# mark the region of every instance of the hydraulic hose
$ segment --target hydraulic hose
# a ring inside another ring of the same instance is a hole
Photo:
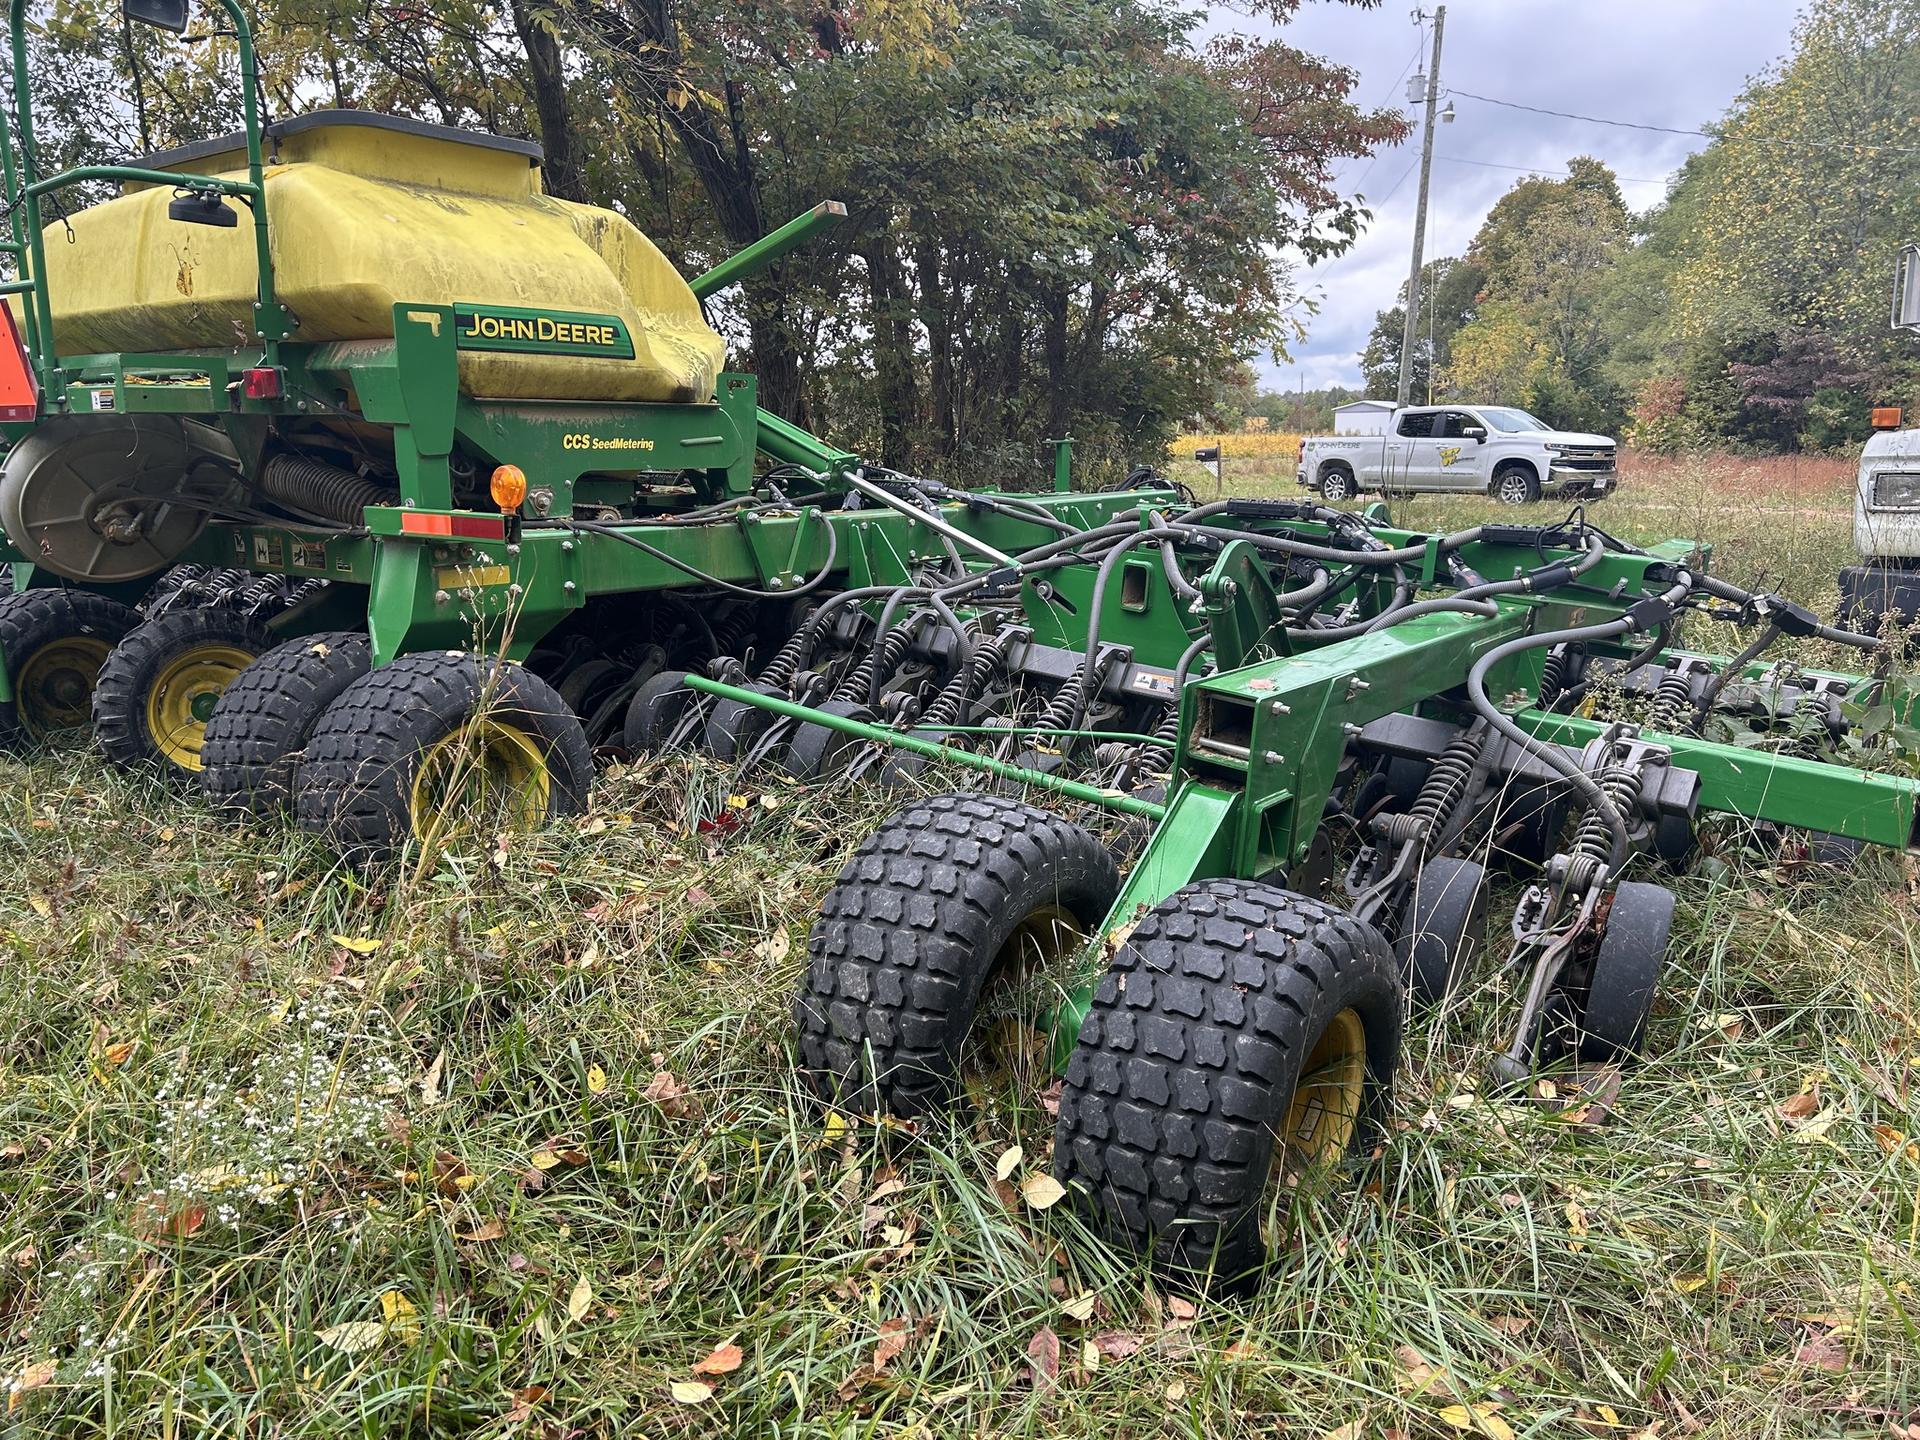
[[[1683,571],[1678,581],[1659,598],[1661,614],[1646,617],[1631,612],[1600,624],[1521,636],[1497,646],[1481,657],[1470,669],[1465,686],[1471,703],[1493,728],[1526,752],[1536,755],[1560,773],[1572,785],[1607,828],[1609,840],[1608,870],[1616,872],[1624,861],[1631,843],[1624,817],[1604,789],[1556,746],[1544,745],[1514,724],[1492,699],[1487,690],[1487,678],[1494,667],[1510,657],[1529,649],[1612,640],[1629,633],[1655,630],[1667,620],[1673,606],[1684,600],[1694,589],[1693,577]]]

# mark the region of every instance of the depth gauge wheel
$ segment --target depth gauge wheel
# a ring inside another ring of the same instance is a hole
[[[1260,1223],[1286,1170],[1333,1168],[1355,1152],[1382,1119],[1402,1033],[1402,988],[1392,952],[1379,932],[1333,906],[1253,881],[1213,880],[1189,884],[1146,913],[1115,956],[1083,1023],[1061,1094],[1055,1138],[1055,1174],[1093,1208],[1115,1239],[1150,1255],[1156,1269],[1183,1283],[1249,1291],[1266,1252]]]
[[[785,773],[795,780],[829,781],[838,777],[872,741],[812,722],[799,722],[788,741],[782,763]],[[870,708],[857,702],[829,700],[813,707],[825,713],[848,719],[871,723],[879,719]]]
[[[523,667],[459,651],[431,651],[405,655],[351,683],[319,718],[295,774],[295,808],[300,829],[328,838],[349,860],[364,863],[387,859],[411,838],[432,849],[464,839],[533,831],[558,816],[580,812],[586,804],[592,773],[591,754],[580,721],[548,684]]]
[[[95,740],[109,759],[126,768],[153,762],[172,776],[183,779],[201,771],[205,730],[224,689],[273,643],[257,622],[224,608],[208,606],[172,610],[138,625],[119,641],[100,669],[91,705]]]
[[[1596,953],[1586,1001],[1578,1015],[1582,1058],[1605,1061],[1627,1057],[1640,1050],[1663,968],[1676,906],[1675,893],[1661,886],[1643,882],[1621,882],[1609,905],[1606,928]]]
[[[203,793],[218,807],[267,817],[291,806],[296,762],[321,715],[347,687],[370,671],[371,647],[368,635],[353,630],[312,634],[277,646],[246,667],[220,696],[207,723],[201,751]]]
[[[802,1073],[824,1100],[860,1112],[911,1116],[939,1109],[952,1097],[962,1049],[989,981],[1070,955],[1101,924],[1118,888],[1117,870],[1106,848],[1080,826],[1027,804],[986,794],[948,794],[913,803],[891,818],[860,847],[825,898],[808,942],[808,965],[794,1006]]]
[[[683,722],[705,697],[686,684],[688,671],[671,669],[656,672],[640,684],[628,706],[623,729],[623,741],[627,748],[638,753],[657,753],[665,750],[680,737],[683,743],[701,734],[698,728],[687,727],[691,733],[682,738]]]
[[[1448,998],[1471,970],[1473,959],[1486,935],[1486,869],[1474,862],[1448,856],[1429,860],[1416,877],[1394,948],[1414,1000],[1435,1004]]]
[[[116,644],[139,623],[138,613],[119,603],[88,591],[38,589],[0,597],[0,651],[15,698],[0,704],[0,749],[14,749],[41,742],[55,732],[87,725],[99,670]]]

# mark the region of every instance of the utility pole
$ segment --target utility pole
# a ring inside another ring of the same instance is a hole
[[[1399,372],[1396,405],[1403,408],[1408,404],[1411,379],[1411,360],[1416,334],[1436,111],[1438,96],[1443,33],[1446,6],[1436,7],[1431,59],[1424,100],[1424,128],[1419,187]]]

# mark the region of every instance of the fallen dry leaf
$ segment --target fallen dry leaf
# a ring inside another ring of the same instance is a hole
[[[1177,1320],[1193,1320],[1197,1315],[1197,1308],[1193,1302],[1178,1296],[1171,1296],[1166,1299],[1166,1307],[1170,1315]]]
[[[485,1242],[503,1239],[507,1233],[504,1221],[497,1217],[491,1217],[471,1230],[463,1232],[456,1231],[457,1238],[471,1242]]]
[[[905,1317],[894,1317],[881,1322],[872,1361],[873,1370],[877,1373],[883,1372],[888,1364],[904,1351],[908,1340],[909,1322]]]
[[[695,1405],[703,1403],[713,1396],[713,1387],[705,1383],[696,1381],[672,1381],[669,1387],[670,1396],[676,1402],[683,1405]]]
[[[1491,1440],[1515,1440],[1515,1432],[1498,1414],[1495,1407],[1482,1403],[1468,1405],[1449,1405],[1437,1411],[1437,1418],[1456,1429],[1481,1434]]]
[[[1033,1172],[1021,1182],[1020,1190],[1025,1203],[1033,1210],[1047,1210],[1064,1197],[1065,1189],[1053,1176],[1045,1172]]]
[[[1084,1323],[1093,1316],[1097,1298],[1092,1292],[1061,1301],[1062,1312],[1076,1321]]]
[[[1091,1344],[1106,1358],[1116,1360],[1127,1358],[1141,1349],[1144,1342],[1141,1335],[1131,1332],[1118,1330],[1101,1332],[1092,1337]]]
[[[1791,1122],[1804,1120],[1816,1113],[1819,1107],[1819,1098],[1816,1091],[1808,1090],[1796,1094],[1780,1104],[1777,1108],[1781,1116]]]
[[[593,1291],[588,1278],[583,1272],[578,1278],[569,1296],[567,1303],[567,1312],[570,1320],[575,1323],[580,1322],[585,1316],[592,1303]]]
[[[995,1171],[995,1180],[1002,1182],[1007,1181],[1023,1162],[1025,1153],[1023,1147],[1017,1144],[1004,1150],[996,1162]]]
[[[352,937],[335,934],[329,937],[334,944],[354,954],[365,955],[371,954],[379,950],[384,942],[380,939],[360,937]]]
[[[1796,1363],[1832,1372],[1844,1371],[1848,1365],[1848,1353],[1845,1339],[1830,1332],[1810,1337],[1798,1348],[1795,1357]]]
[[[1028,1360],[1035,1374],[1036,1389],[1050,1389],[1056,1384],[1059,1370],[1060,1352],[1059,1337],[1050,1326],[1042,1325],[1031,1338],[1026,1351]]]
[[[710,1352],[691,1367],[693,1373],[697,1375],[717,1375],[731,1373],[739,1369],[743,1363],[744,1357],[742,1348],[730,1341],[715,1346]]]
[[[348,1354],[360,1353],[379,1344],[384,1337],[385,1327],[380,1321],[349,1321],[317,1331],[316,1336],[324,1345]]]
[[[41,1360],[25,1367],[9,1388],[8,1409],[10,1413],[23,1403],[25,1394],[49,1383],[57,1372],[57,1362],[50,1360]]]

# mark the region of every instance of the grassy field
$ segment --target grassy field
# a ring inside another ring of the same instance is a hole
[[[1489,1095],[1481,1077],[1516,1003],[1511,978],[1490,974],[1410,1032],[1389,1135],[1349,1183],[1280,1200],[1280,1254],[1257,1300],[1193,1305],[1085,1238],[1064,1208],[1032,1209],[1017,1187],[1047,1166],[1052,1123],[1043,1075],[982,1068],[951,1121],[886,1135],[819,1122],[793,1087],[787,1007],[820,896],[881,802],[736,783],[709,764],[661,761],[604,776],[588,817],[555,831],[359,881],[284,831],[239,831],[175,795],[106,771],[78,743],[28,763],[0,759],[0,1205],[0,1434],[268,1437],[337,1435],[1160,1436],[1920,1436],[1920,1028],[1912,869],[1886,854],[1847,874],[1789,861],[1727,830],[1707,871],[1679,880],[1683,914],[1649,1060],[1597,1105]],[[1710,537],[1725,574],[1832,604],[1832,571],[1848,552],[1845,468],[1715,461],[1635,469],[1594,518],[1631,538]],[[1396,504],[1402,523],[1456,523],[1485,504]],[[1229,477],[1245,493],[1296,494],[1290,470]]]

